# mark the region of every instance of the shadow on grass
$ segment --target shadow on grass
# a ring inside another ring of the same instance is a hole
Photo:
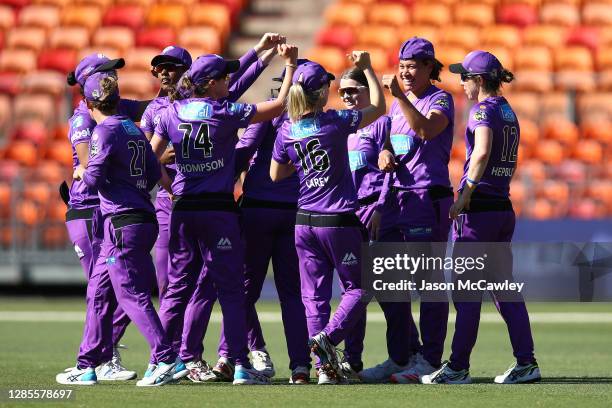
[[[541,381],[533,384],[612,384],[612,377],[544,377]],[[500,385],[493,382],[493,378],[485,377],[472,377],[473,384],[483,384]],[[404,384],[393,384],[389,383],[383,384],[368,384],[353,380],[352,379],[348,385],[372,386],[378,386],[382,385],[389,386],[401,386]],[[272,385],[282,385],[293,386],[288,382],[288,378],[274,378],[272,381]],[[310,385],[316,385],[316,378],[311,378]],[[419,384],[411,384],[414,385],[421,385]]]

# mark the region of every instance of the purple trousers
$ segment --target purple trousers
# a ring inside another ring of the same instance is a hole
[[[454,224],[453,233],[453,239],[454,245],[453,256],[481,256],[482,254],[469,253],[475,249],[469,245],[460,245],[464,243],[472,243],[511,242],[515,226],[515,215],[513,211],[485,211],[466,214],[461,214]],[[450,360],[451,367],[456,370],[469,368],[471,352],[476,342],[479,324],[481,307],[481,293],[479,301],[455,301],[454,305],[457,313]],[[522,301],[510,302],[501,301],[497,302],[498,308],[507,326],[514,355],[517,360],[518,364],[527,364],[535,361],[534,352],[534,344],[526,304]],[[496,276],[512,280],[512,256],[510,244],[500,250],[498,244],[494,252],[497,259],[487,259],[487,265],[494,265],[497,269]],[[482,251],[482,245],[478,245],[478,251]],[[470,275],[460,277],[469,279]]]
[[[338,344],[352,331],[359,320],[363,318],[367,304],[361,300],[365,293],[361,286],[361,273],[360,269],[361,251],[361,246],[364,240],[364,230],[359,227],[317,227],[302,225],[295,225],[295,241],[299,262],[301,285],[302,301],[305,307],[308,333],[311,337],[323,331],[334,345]],[[343,292],[340,302],[332,318],[331,315],[331,305],[333,272],[335,268],[337,272]]]
[[[155,270],[150,253],[154,243],[158,228],[156,223],[137,221],[130,215],[120,220],[116,216],[112,222],[109,216],[104,221],[104,237],[98,259],[87,286],[87,310],[84,333],[77,361],[79,367],[94,367],[112,358],[112,349],[107,352],[103,346],[111,341],[113,312],[117,304],[123,309],[145,337],[151,348],[152,362],[172,362],[176,355],[165,341],[162,325],[151,301],[151,289],[155,280]]]
[[[245,268],[246,309],[249,350],[265,350],[265,342],[255,306],[260,296],[270,261],[273,267],[275,284],[278,292],[285,337],[290,361],[290,369],[310,365],[310,352],[307,345],[308,337],[304,305],[301,297],[299,268],[294,238],[295,234],[295,210],[266,208],[242,208],[242,215],[243,234],[246,246],[245,257]],[[230,357],[223,324],[219,346],[219,356]]]
[[[201,360],[203,351],[202,340],[205,334],[214,302],[218,297],[226,324],[224,329],[230,355],[234,356],[237,364],[249,365],[248,356],[243,263],[244,250],[241,238],[238,214],[229,211],[173,210],[170,219],[169,263],[168,274],[168,288],[160,309],[160,316],[169,342],[182,332],[182,343],[179,356],[184,361]]]
[[[68,233],[70,239],[81,264],[88,283],[93,272],[100,250],[100,246],[103,239],[102,218],[98,208],[95,208],[91,218],[77,218],[66,221],[66,226]],[[130,320],[126,313],[119,307],[115,307],[113,315],[113,330],[111,340],[109,344],[103,346],[103,355],[112,354],[112,347],[118,344],[129,324]]]

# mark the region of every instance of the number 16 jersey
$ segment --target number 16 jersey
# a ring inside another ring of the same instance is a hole
[[[294,123],[286,121],[280,129],[275,144],[272,158],[278,163],[285,164],[291,161],[295,167],[300,181],[300,189],[298,203],[300,209],[324,213],[341,213],[355,211],[358,207],[356,190],[353,182],[349,162],[347,143],[348,136],[357,131],[362,118],[361,112],[356,110],[328,110],[328,111],[310,115]]]

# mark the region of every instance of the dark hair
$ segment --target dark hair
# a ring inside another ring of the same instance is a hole
[[[429,78],[431,80],[441,82],[440,75],[441,72],[444,66],[440,61],[434,58],[420,58],[416,59],[416,58],[413,60],[417,61],[422,64],[430,64],[432,65],[432,69]]]
[[[503,82],[510,83],[514,78],[513,73],[506,69],[502,67],[501,71],[491,74],[482,76],[483,81],[483,85],[484,90],[488,93],[497,93],[500,89]]]
[[[360,68],[354,67],[347,70],[342,74],[341,79],[350,79],[355,81],[368,88],[369,88],[367,79],[364,72]]]
[[[115,94],[118,88],[118,83],[116,78],[110,77],[106,77],[101,80],[100,84],[103,96],[103,100],[93,101],[89,101],[91,106],[104,114],[109,115],[114,113],[119,101],[119,97]]]
[[[198,85],[194,85],[188,75],[183,75],[176,84],[172,86],[168,93],[171,101],[182,100],[191,97],[195,94],[199,95],[203,95],[207,92],[210,85],[208,81]]]

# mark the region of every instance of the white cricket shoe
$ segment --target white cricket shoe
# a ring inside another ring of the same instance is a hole
[[[150,377],[157,368],[157,364],[151,363],[149,363],[145,372],[143,376],[143,378]]]
[[[298,385],[302,385],[309,384],[310,380],[310,371],[308,367],[302,366],[298,366],[292,370],[291,376],[289,380],[290,384]]]
[[[187,378],[193,382],[197,383],[206,382],[216,381],[217,379],[216,375],[212,371],[210,366],[205,362],[207,361],[199,361],[187,362],[185,365],[188,371]]]
[[[270,385],[271,381],[269,377],[260,373],[259,371],[252,368],[247,369],[241,365],[236,365],[234,373],[233,385]]]
[[[384,383],[389,382],[392,374],[400,372],[410,367],[412,360],[407,365],[403,366],[397,364],[390,358],[385,361],[371,368],[365,369],[358,373],[358,375],[362,382],[367,383]]]
[[[275,370],[274,365],[270,357],[269,353],[265,350],[260,351],[256,350],[251,352],[252,362],[253,368],[258,371],[262,374],[267,376],[271,378],[275,375]]]
[[[405,370],[392,374],[390,377],[391,382],[401,384],[415,384],[420,383],[420,378],[425,375],[431,374],[437,370],[436,367],[432,366],[422,355],[421,353],[417,353],[409,367]]]
[[[166,384],[175,380],[174,376],[177,374],[177,369],[179,366],[177,362],[170,363],[166,363],[160,362],[150,376],[144,377],[135,384],[140,387],[144,387],[161,386]]]
[[[342,376],[332,377],[328,375],[326,371],[322,368],[318,368],[318,385],[333,385],[348,384],[348,380]]]
[[[56,375],[56,380],[59,384],[68,385],[93,385],[97,384],[97,379],[96,374],[94,369],[90,367],[83,369],[79,369],[78,367],[74,367],[68,371],[64,371]]]
[[[111,360],[99,366],[95,369],[98,380],[103,381],[125,381],[135,379],[137,376],[137,372],[128,370],[122,365],[121,356],[117,348],[113,348],[113,356]]]
[[[445,362],[440,369],[428,375],[421,376],[421,384],[469,384],[472,382],[471,378],[467,369],[456,371],[450,368],[447,362]]]
[[[342,361],[340,364],[340,368],[344,375],[347,379],[360,380],[359,375],[360,372],[363,371],[363,366],[362,364],[358,365],[352,365],[347,361]]]
[[[309,339],[308,344],[312,352],[319,357],[321,368],[331,379],[338,380],[338,377],[343,377],[343,373],[341,369],[338,361],[336,347],[332,344],[325,332],[322,332]]]
[[[516,384],[537,382],[541,381],[541,374],[537,362],[525,365],[519,365],[515,363],[503,374],[495,377],[494,382],[500,384]]]

